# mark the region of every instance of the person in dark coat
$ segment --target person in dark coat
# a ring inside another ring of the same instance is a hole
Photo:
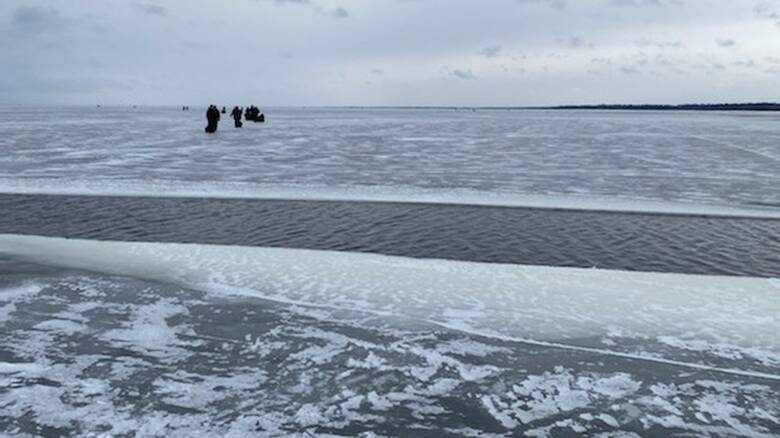
[[[216,132],[220,118],[220,113],[218,109],[215,105],[210,105],[207,111],[206,115],[208,124],[206,128],[205,127],[205,132],[212,133]]]
[[[226,114],[226,107],[223,106],[221,112],[222,114]]]
[[[236,129],[237,128],[241,128],[243,124],[242,124],[241,120],[242,114],[242,110],[238,107],[237,106],[232,110],[231,115],[233,117]]]

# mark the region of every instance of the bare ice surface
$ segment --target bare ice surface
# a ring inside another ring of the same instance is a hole
[[[762,309],[764,294],[777,293],[777,280],[697,278],[669,283],[664,276],[576,271],[559,268],[549,271],[573,294],[565,298],[524,277],[534,272],[538,279],[548,271],[511,267],[486,267],[507,289],[526,296],[504,302],[504,309],[475,305],[470,313],[460,309],[463,274],[447,269],[448,262],[405,260],[349,254],[335,264],[344,267],[321,277],[319,255],[295,251],[295,257],[236,248],[185,247],[136,244],[40,241],[3,237],[2,248],[18,256],[0,259],[0,397],[0,430],[13,436],[157,436],[161,437],[254,436],[568,436],[575,434],[607,436],[775,436],[780,429],[780,362],[775,338],[760,330],[777,326],[777,309]],[[594,330],[610,320],[608,305],[604,317],[588,315],[589,300],[597,294],[606,304],[624,294],[649,304],[640,291],[652,286],[660,294],[644,321],[611,321],[608,331]],[[388,284],[372,286],[376,294],[397,292],[410,303],[388,300],[378,311],[349,284],[365,284],[365,269],[389,269],[422,277],[415,300],[404,291],[404,279],[389,276]],[[696,306],[702,303],[687,294],[674,298],[674,312],[665,307],[667,287],[705,294],[710,300],[737,299],[734,314],[721,303],[710,306],[710,318],[702,320]],[[484,335],[467,329],[514,313],[515,322],[497,325]],[[569,322],[595,328],[584,337],[565,337]],[[548,306],[577,309],[582,304],[583,313],[577,317],[549,313]],[[554,341],[544,342],[497,335],[502,332]],[[151,265],[159,266],[149,277],[133,277]],[[30,259],[56,261],[53,267],[29,263]],[[547,322],[535,321],[536,312],[549,314]],[[91,272],[71,269],[89,261]],[[299,292],[313,305],[297,303]],[[59,258],[67,245],[73,257]],[[334,300],[331,305],[317,305],[321,299]],[[600,281],[603,276],[616,277],[614,282]],[[655,323],[675,323],[667,329]]]
[[[772,351],[780,349],[776,328],[780,322],[779,279],[705,276],[494,264],[440,260],[427,260],[340,252],[212,245],[97,241],[0,234],[0,251],[48,265],[156,280],[220,294],[254,296],[285,303],[406,317],[489,336],[525,338],[551,342],[619,333],[640,336],[684,336],[741,347],[759,347]]]
[[[458,203],[734,215],[780,215],[780,198],[776,189],[780,184],[780,121],[776,115],[758,113],[523,111],[487,111],[360,109],[270,109],[267,123],[236,129],[225,122],[215,136],[202,134],[203,114],[170,108],[61,108],[1,107],[0,112],[0,149],[0,191],[19,193],[101,194],[375,200]]]

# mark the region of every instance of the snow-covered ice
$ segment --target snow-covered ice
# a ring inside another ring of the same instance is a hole
[[[780,125],[776,115],[755,113],[519,111],[483,111],[475,113],[448,110],[336,109],[268,109],[268,123],[237,130],[225,125],[214,137],[202,134],[203,115],[174,108],[61,108],[56,119],[41,117],[36,108],[0,107],[0,146],[5,152],[0,159],[0,192],[141,195],[270,197],[274,198],[379,200],[514,205],[615,210],[689,212],[701,214],[778,215],[780,201],[776,187],[780,185]]]

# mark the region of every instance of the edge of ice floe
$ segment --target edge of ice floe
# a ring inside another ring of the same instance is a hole
[[[290,184],[261,184],[242,182],[203,182],[156,180],[139,181],[117,180],[23,179],[0,178],[0,194],[126,197],[149,197],[307,201],[403,203],[539,209],[688,216],[702,216],[765,219],[780,219],[780,207],[757,205],[735,206],[668,201],[562,195],[545,195],[482,191],[470,189],[440,189],[409,187],[365,186],[336,186],[332,187]]]

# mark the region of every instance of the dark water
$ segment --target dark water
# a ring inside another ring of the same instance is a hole
[[[120,436],[124,437],[381,436],[455,437],[468,436],[610,437],[775,436],[780,432],[780,356],[770,346],[745,348],[714,340],[625,332],[618,327],[604,334],[577,338],[555,346],[451,330],[403,315],[381,316],[354,309],[326,308],[214,293],[156,281],[39,265],[4,254],[0,247],[0,436]],[[772,220],[418,204],[122,197],[0,195],[0,232],[110,240],[205,243],[323,249],[477,261],[746,276],[780,276],[780,221]],[[737,317],[730,311],[711,315],[714,321]]]
[[[386,203],[121,197],[15,195],[0,195],[0,232],[108,240],[202,243],[299,248],[378,253],[423,258],[438,258],[488,262],[684,273],[780,277],[780,220],[614,213],[534,209]]]

